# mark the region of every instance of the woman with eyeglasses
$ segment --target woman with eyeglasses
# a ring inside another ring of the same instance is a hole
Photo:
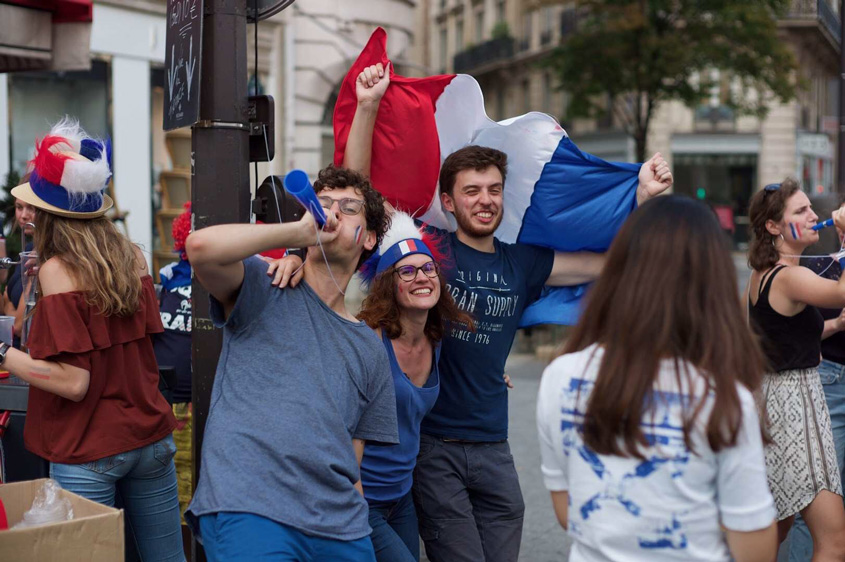
[[[458,309],[445,287],[445,282],[440,273],[438,245],[427,237],[423,238],[408,215],[396,212],[378,254],[366,263],[361,273],[365,280],[370,280],[370,289],[358,317],[377,332],[385,345],[395,386],[400,443],[392,446],[366,446],[361,466],[363,492],[370,508],[369,522],[373,530],[371,537],[378,562],[407,562],[419,560],[419,540],[416,512],[411,494],[412,478],[420,443],[420,422],[433,406],[439,394],[438,358],[441,340],[446,329],[474,330],[471,317]]]
[[[845,560],[845,511],[843,507],[842,488],[831,426],[831,421],[819,375],[820,345],[824,329],[824,320],[817,307],[842,308],[845,304],[845,278],[835,281],[820,277],[808,268],[799,265],[799,257],[807,247],[818,241],[819,234],[811,228],[819,221],[808,198],[794,179],[787,179],[782,183],[768,185],[752,197],[750,205],[751,236],[748,265],[753,269],[747,289],[748,316],[752,325],[759,333],[768,364],[768,373],[763,377],[762,398],[771,443],[766,447],[767,475],[778,513],[778,533],[780,541],[784,541],[797,513],[801,514],[810,531],[814,546],[813,561]],[[845,226],[845,213],[838,209],[833,214],[834,224],[841,229]]]

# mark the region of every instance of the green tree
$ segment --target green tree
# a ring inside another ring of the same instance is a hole
[[[677,99],[694,108],[708,97],[713,84],[710,71],[716,68],[736,82],[724,104],[739,114],[764,116],[772,100],[789,101],[795,96],[795,56],[777,32],[777,18],[789,8],[789,0],[577,0],[577,28],[550,57],[547,63],[556,73],[563,88],[572,95],[567,117],[602,117],[611,112],[627,133],[635,139],[638,161],[644,161],[648,131],[654,113],[661,103]]]
[[[491,31],[491,35],[493,39],[505,39],[511,37],[509,26],[506,21],[498,21],[494,26]]]

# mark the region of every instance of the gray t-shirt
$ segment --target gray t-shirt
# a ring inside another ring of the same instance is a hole
[[[359,469],[352,444],[352,438],[389,444],[398,443],[394,390],[385,349],[374,332],[363,323],[348,321],[331,310],[304,281],[292,290],[272,287],[266,274],[267,265],[256,257],[244,260],[244,281],[232,313],[226,320],[220,303],[211,298],[211,316],[216,326],[224,327],[224,339],[213,388],[203,447],[199,485],[186,515],[196,531],[195,517],[216,512],[242,512],[260,515],[316,537],[354,541],[370,534],[367,503],[352,485],[359,479]]]

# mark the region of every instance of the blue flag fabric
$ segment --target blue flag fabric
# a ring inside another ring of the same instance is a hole
[[[532,193],[530,205],[525,212],[517,241],[521,243],[543,246],[564,252],[588,251],[605,252],[625,220],[636,207],[636,191],[640,164],[607,162],[582,151],[567,137],[563,137],[550,161],[545,165]],[[588,285],[545,289],[541,298],[526,309],[520,323],[521,327],[547,323],[572,325],[577,322],[582,300]]]

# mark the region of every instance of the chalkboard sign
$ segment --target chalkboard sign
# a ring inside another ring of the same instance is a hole
[[[199,119],[199,105],[203,9],[203,0],[167,0],[167,16],[165,78],[164,131],[194,125]]]

